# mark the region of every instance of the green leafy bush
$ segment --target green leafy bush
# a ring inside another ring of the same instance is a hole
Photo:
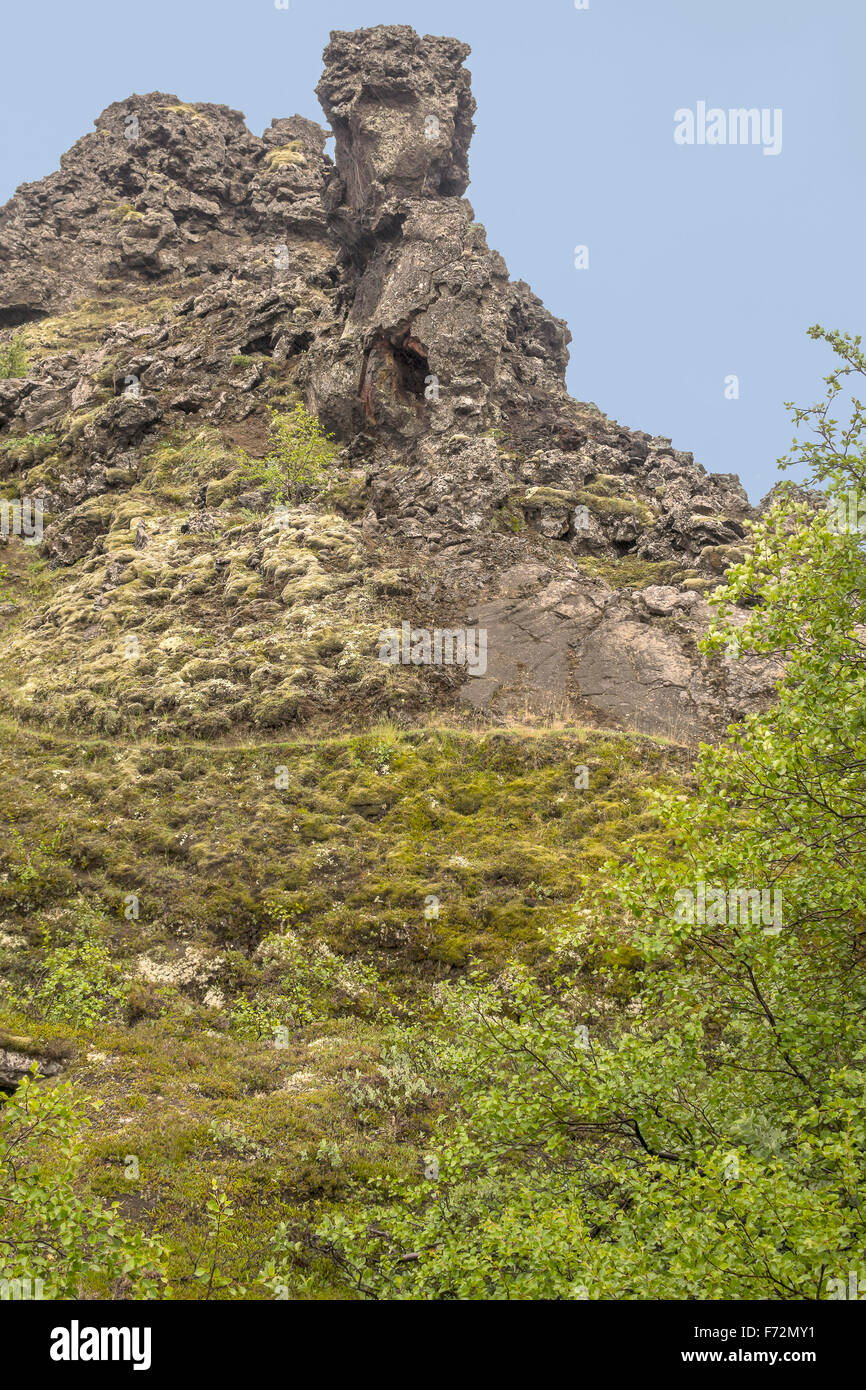
[[[244,471],[249,480],[267,488],[275,502],[282,503],[297,499],[301,492],[319,485],[336,454],[332,435],[325,432],[316,417],[307,411],[301,403],[288,413],[272,410],[268,452],[264,459],[253,459],[243,454]]]
[[[82,1105],[74,1100],[69,1085],[50,1086],[26,1077],[13,1096],[0,1106],[0,1281],[19,1281],[48,1300],[88,1297],[158,1297],[163,1290],[164,1249],[156,1242],[129,1231],[116,1210],[73,1190],[81,1159]]]
[[[258,997],[252,1000],[242,992],[235,1001],[231,1015],[231,1029],[240,1036],[255,1041],[274,1038],[280,1028],[298,1029],[329,1015],[342,1004],[366,1013],[382,1001],[382,984],[373,966],[333,953],[324,941],[304,941],[295,931],[285,929],[287,919],[271,913],[284,929],[264,937],[256,955],[263,968]]]
[[[71,877],[68,857],[64,852],[66,829],[62,819],[51,834],[46,833],[36,841],[23,835],[13,824],[6,833],[2,857],[4,868],[0,883],[4,884],[15,906],[26,911],[31,911],[49,902],[69,885]]]
[[[236,1248],[234,1241],[226,1236],[226,1227],[231,1223],[235,1210],[227,1194],[215,1180],[211,1184],[211,1193],[205,1205],[206,1233],[201,1249],[196,1256],[191,1276],[200,1286],[202,1300],[207,1301],[216,1293],[230,1293],[233,1298],[242,1298],[245,1292],[244,1286],[237,1283],[224,1273],[220,1266],[220,1257],[232,1253]]]
[[[107,948],[90,938],[83,929],[69,944],[50,950],[46,958],[42,975],[28,1002],[43,1018],[85,1026],[105,1021],[118,1015],[125,998],[121,972],[112,964]]]
[[[21,378],[27,376],[28,364],[27,354],[23,342],[19,339],[13,339],[10,344],[0,345],[0,379]]]
[[[283,1021],[280,1014],[266,1003],[249,999],[247,995],[241,994],[235,1002],[230,1017],[231,1030],[240,1037],[252,1041],[258,1041],[274,1038]]]

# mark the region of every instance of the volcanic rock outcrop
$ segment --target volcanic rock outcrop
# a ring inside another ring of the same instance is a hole
[[[474,107],[464,43],[383,26],[331,36],[318,93],[335,142],[335,161],[325,153],[329,131],[299,116],[275,120],[259,139],[230,108],[154,93],[111,105],[47,178],[22,187],[0,213],[0,341],[27,360],[0,382],[0,475],[5,502],[40,500],[46,532],[17,564],[49,558],[29,601],[3,604],[4,644],[17,680],[1,697],[17,716],[70,725],[221,735],[235,729],[455,708],[483,720],[556,715],[687,738],[714,732],[769,697],[774,672],[749,658],[706,661],[695,646],[711,615],[705,595],[742,555],[753,510],[735,475],[710,475],[669,440],[626,429],[566,393],[569,332],[522,282],[513,283],[465,197]],[[270,413],[301,402],[334,434],[339,453],[324,489],[279,513],[244,463],[266,452]],[[414,629],[481,627],[488,633],[486,670],[381,664],[379,632],[408,621]]]

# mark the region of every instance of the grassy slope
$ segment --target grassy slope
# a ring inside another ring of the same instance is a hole
[[[399,732],[386,726],[362,734],[289,743],[144,745],[109,739],[81,740],[6,724],[0,730],[5,756],[20,774],[3,782],[0,813],[13,831],[3,864],[0,969],[4,981],[0,1031],[30,1038],[67,1059],[65,1074],[89,1101],[92,1121],[85,1172],[92,1189],[177,1243],[175,1277],[184,1295],[205,1196],[214,1177],[225,1183],[236,1207],[224,1268],[247,1285],[263,1262],[274,1222],[314,1215],[321,1202],[363,1202],[366,1182],[385,1173],[418,1171],[425,1138],[442,1097],[415,1093],[423,1069],[424,1021],[436,1012],[436,986],[475,959],[494,970],[516,954],[545,967],[543,928],[579,903],[582,887],[614,853],[662,832],[645,806],[649,787],[682,772],[681,754],[654,741],[578,730],[475,733],[438,728]],[[63,949],[81,933],[108,952],[117,999],[93,986],[97,1018],[81,1023],[82,1008],[65,1017],[63,989],[27,1005]],[[257,949],[263,938],[286,927],[291,932],[288,958]],[[327,1296],[327,1273],[318,1270],[304,1296]],[[574,788],[574,767],[589,768],[589,790]],[[140,896],[139,918],[124,916],[129,893]],[[272,783],[276,766],[288,769],[288,786],[278,791]],[[138,1179],[123,1176],[129,1155],[138,1159]]]

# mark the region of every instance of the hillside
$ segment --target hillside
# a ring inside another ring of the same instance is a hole
[[[322,1210],[362,1210],[372,1179],[418,1173],[433,1122],[450,1095],[447,1072],[430,1041],[446,990],[473,968],[496,973],[518,960],[552,984],[557,966],[547,935],[620,860],[666,840],[650,794],[690,783],[693,749],[768,701],[779,667],[754,655],[702,656],[711,592],[746,552],[754,510],[734,474],[710,474],[668,440],[623,427],[565,391],[570,333],[505,266],[465,197],[474,109],[465,44],[395,26],[332,35],[318,92],[328,128],[297,116],[275,119],[260,138],[229,108],[153,92],[111,105],[44,180],[21,187],[0,213],[0,481],[5,521],[0,560],[0,737],[8,766],[0,800],[6,830],[0,890],[0,1084],[11,1095],[33,1063],[73,1084],[91,1120],[81,1181],[138,1227],[171,1241],[175,1294],[195,1298],[203,1206],[216,1179],[235,1206],[233,1233],[219,1255],[228,1288],[268,1297],[258,1280],[277,1221],[303,1232]],[[613,985],[585,1001],[591,1024],[628,1007],[629,941],[598,935],[593,957],[619,967]],[[298,1256],[294,1297],[346,1296],[321,1253]],[[300,481],[274,486],[302,431],[307,444]],[[453,661],[437,660],[436,633],[454,634]]]

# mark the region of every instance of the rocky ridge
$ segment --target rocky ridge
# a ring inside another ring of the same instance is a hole
[[[395,26],[331,35],[318,95],[335,141],[335,160],[325,153],[329,131],[300,116],[275,120],[259,139],[230,108],[154,93],[111,105],[45,180],[22,186],[0,213],[0,339],[24,349],[27,374],[0,379],[0,486],[5,499],[42,499],[46,525],[41,547],[6,546],[10,570],[32,589],[2,605],[7,661],[16,678],[1,695],[11,713],[50,724],[215,737],[238,731],[455,708],[482,720],[555,716],[686,739],[714,733],[768,697],[774,673],[751,658],[704,660],[695,646],[711,615],[705,596],[741,554],[754,511],[735,475],[710,474],[669,440],[626,429],[566,393],[569,332],[522,282],[513,283],[465,197],[474,108],[464,44]],[[280,517],[241,465],[241,451],[265,453],[269,414],[301,400],[334,435],[341,453],[325,489]],[[477,626],[488,632],[487,670],[383,666],[377,659],[381,629],[407,622],[418,628]]]

